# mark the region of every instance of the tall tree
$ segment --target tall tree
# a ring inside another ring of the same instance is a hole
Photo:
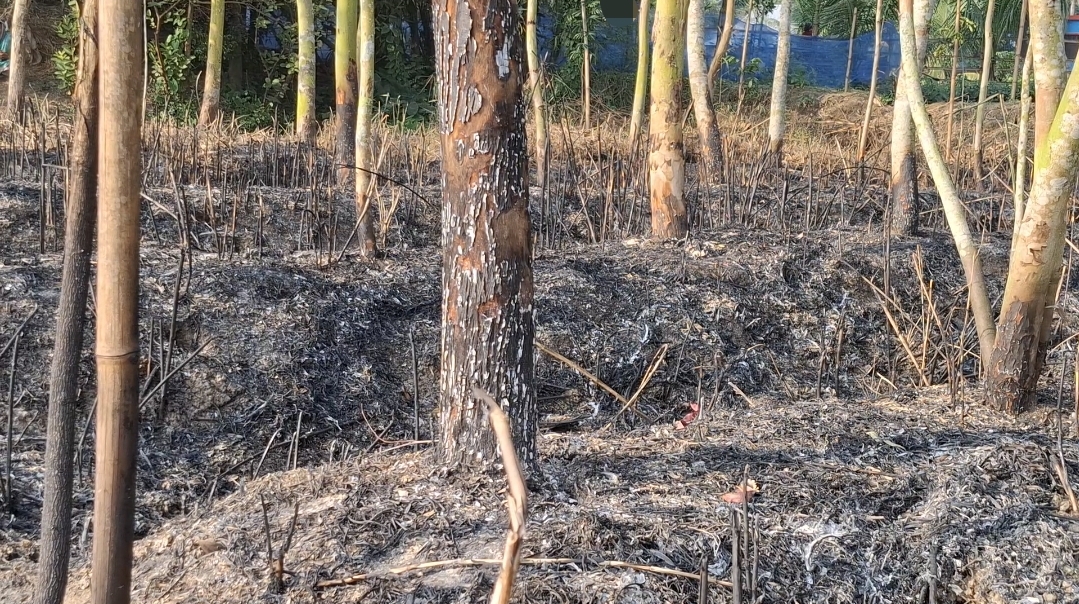
[[[139,414],[139,334],[138,330],[141,155],[140,107],[143,90],[142,66],[145,55],[143,34],[144,16],[142,0],[99,0],[100,124],[98,155],[99,208],[98,263],[96,301],[97,410],[91,596],[93,604],[127,604],[130,598]]]
[[[720,152],[719,133],[711,96],[704,50],[704,0],[689,0],[686,30],[689,79],[695,121],[697,127],[702,163],[705,167],[705,173],[712,177],[718,175]]]
[[[203,76],[204,83],[198,123],[200,127],[207,127],[217,121],[220,115],[220,100],[223,46],[225,6],[225,0],[210,0],[210,19],[207,43],[207,51],[206,66]]]
[[[875,33],[875,41],[869,92],[858,143],[857,152],[857,164],[864,165],[868,144],[868,135],[873,106],[876,100],[876,91],[881,52],[883,24],[883,0],[876,0],[874,23]]]
[[[540,58],[537,34],[537,25],[539,0],[527,0],[526,29],[526,47],[529,76],[529,93],[532,101],[535,132],[534,140],[536,163],[536,174],[541,183],[546,178],[547,170],[547,147],[548,143],[546,105],[543,87],[543,70]]]
[[[372,157],[372,119],[374,99],[374,82],[375,0],[359,0],[358,26],[356,35],[359,57],[356,133],[355,152],[356,156],[355,199],[357,211],[357,235],[361,250],[366,255],[373,253],[376,249],[376,242],[374,224],[374,215],[370,194],[372,178],[371,172],[374,168]]]
[[[336,179],[339,190],[351,190],[355,159],[354,148],[355,140],[357,79],[356,48],[358,8],[357,0],[337,0],[336,10],[334,49],[335,83],[335,149]]]
[[[651,72],[651,105],[649,125],[649,169],[652,236],[659,239],[682,238],[688,231],[688,220],[684,197],[684,161],[680,103],[685,51],[685,30],[683,22],[687,0],[657,0],[653,37],[654,53]]]
[[[312,143],[316,137],[315,95],[316,47],[315,42],[313,4],[312,0],[297,0],[297,20],[298,42],[296,114],[296,133],[298,138],[305,143]]]
[[[630,133],[630,140],[634,145],[641,132],[644,113],[645,98],[648,93],[648,81],[650,45],[649,12],[650,4],[649,0],[638,0],[639,5],[637,38],[638,46],[637,68],[636,73],[634,98],[631,118]]]
[[[74,113],[66,184],[64,253],[53,358],[50,373],[44,485],[37,583],[34,596],[34,604],[62,604],[66,588],[70,558],[74,440],[80,359],[82,350],[97,204],[98,64],[97,37],[97,0],[84,0],[79,10],[80,31],[77,76],[73,95]]]
[[[914,235],[918,233],[920,208],[916,164],[914,153],[914,126],[902,76],[897,81],[891,133],[891,228],[893,232],[906,235]],[[925,60],[928,43],[928,23],[936,8],[936,0],[914,0],[914,29],[917,52],[917,65],[920,70]]]
[[[986,393],[988,401],[1011,413],[1022,412],[1032,403],[1046,353],[1046,345],[1055,307],[1055,297],[1061,274],[1068,210],[1079,166],[1079,71],[1073,70],[1066,87],[1061,94],[1065,60],[1060,5],[1054,0],[1033,0],[1029,3],[1030,45],[1035,71],[1035,155],[1031,189],[1024,206],[1020,225],[1012,250],[994,350],[988,364]],[[1050,108],[1055,103],[1055,118],[1047,125]]]
[[[728,52],[734,28],[735,10],[736,0],[726,0],[725,7],[724,21],[718,42],[710,64],[708,73],[709,89],[709,93],[713,98],[715,95],[715,84],[719,71]]]
[[[11,40],[6,105],[8,113],[21,121],[23,105],[25,96],[26,68],[28,64],[27,49],[28,45],[27,32],[28,28],[27,17],[29,5],[29,0],[13,0],[12,17],[10,26]]]
[[[995,50],[992,24],[996,5],[995,0],[987,0],[986,5],[983,50],[983,57],[979,85],[979,98],[975,113],[974,135],[972,145],[975,179],[979,188],[984,187],[983,138],[985,115],[985,108],[988,98],[988,86],[990,81]]]
[[[534,342],[532,246],[528,198],[528,162],[525,132],[521,32],[517,0],[436,0],[434,20],[435,25],[438,114],[443,160],[443,268],[440,402],[440,448],[444,459],[452,465],[486,463],[495,460],[495,442],[483,419],[483,406],[472,399],[473,386],[489,391],[509,416],[518,456],[526,466],[536,466],[537,411],[534,384]]]
[[[789,64],[790,56],[791,0],[781,0],[779,8],[779,27],[777,48],[771,95],[769,126],[769,152],[775,154],[781,153],[785,132]]]

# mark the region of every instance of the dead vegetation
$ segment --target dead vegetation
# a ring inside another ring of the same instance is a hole
[[[541,476],[531,476],[528,515],[516,601],[660,602],[698,599],[700,567],[706,566],[714,601],[728,601],[736,584],[744,601],[883,602],[1079,602],[1078,523],[1059,470],[1079,474],[1075,419],[1069,412],[1057,427],[1056,401],[1072,410],[1076,321],[1070,259],[1042,407],[1017,421],[988,410],[979,403],[975,340],[962,275],[936,203],[927,204],[922,238],[884,237],[887,108],[877,108],[868,167],[851,164],[860,111],[866,97],[847,95],[796,103],[785,166],[759,161],[763,140],[753,115],[725,124],[723,172],[713,185],[690,170],[692,237],[680,244],[649,243],[640,159],[623,139],[620,115],[584,133],[567,119],[552,123],[553,173],[533,185],[538,341],[553,353],[538,356],[537,379],[543,420]],[[440,274],[437,138],[386,123],[379,130],[380,259],[362,260],[349,249],[353,204],[333,192],[330,154],[270,133],[197,135],[190,130],[154,124],[146,132],[142,303],[144,396],[134,598],[146,602],[329,601],[483,601],[491,589],[506,530],[502,476],[442,473],[430,448],[437,383]],[[30,599],[40,498],[46,375],[58,284],[65,127],[55,108],[40,107],[37,127],[0,130],[0,345],[29,314],[13,379],[13,511],[0,521],[0,585],[14,603]],[[1011,231],[1003,189],[969,200],[989,275],[1003,275]],[[81,442],[75,504],[77,568],[89,554],[93,431]],[[83,426],[93,402],[92,353],[84,355]],[[723,499],[751,479],[760,489],[744,506]],[[83,567],[73,580],[71,602],[88,598],[88,573]],[[988,120],[1005,142],[1012,107]],[[985,155],[1000,172],[1008,161],[1003,142]],[[359,574],[370,576],[341,588],[317,584]],[[444,559],[458,562],[437,568],[412,568]]]

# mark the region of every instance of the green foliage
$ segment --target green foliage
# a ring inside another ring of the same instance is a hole
[[[150,77],[148,92],[151,105],[160,112],[175,116],[177,110],[181,111],[180,115],[187,113],[181,103],[177,102],[185,90],[194,58],[186,52],[190,36],[186,13],[178,8],[164,14],[157,13],[153,18],[155,35],[148,48],[150,67]],[[165,32],[164,39],[160,36]]]
[[[69,92],[73,90],[77,74],[79,33],[79,6],[76,0],[69,0],[68,9],[55,27],[56,34],[60,41],[60,47],[53,55],[52,60],[54,73],[64,89]]]

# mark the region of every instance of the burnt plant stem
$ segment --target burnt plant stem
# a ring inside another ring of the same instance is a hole
[[[4,499],[8,512],[14,512],[13,499],[12,476],[13,452],[13,420],[15,403],[14,394],[19,348],[21,337],[17,334],[14,342],[10,368],[7,402],[6,435],[6,456],[4,490]]]

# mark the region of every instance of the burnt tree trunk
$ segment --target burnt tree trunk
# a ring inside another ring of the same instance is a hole
[[[434,9],[438,112],[443,160],[443,269],[440,402],[441,453],[449,465],[476,465],[495,461],[495,440],[484,418],[483,405],[472,398],[472,387],[487,389],[509,416],[518,456],[525,465],[535,467],[537,416],[534,386],[532,245],[528,199],[528,162],[526,146],[521,27],[516,0],[435,0]]]

